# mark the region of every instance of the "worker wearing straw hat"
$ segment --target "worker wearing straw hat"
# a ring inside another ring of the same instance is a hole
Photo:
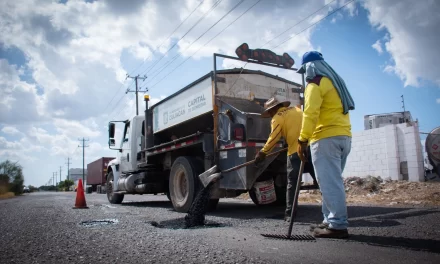
[[[284,138],[288,146],[288,164],[287,168],[288,172],[288,183],[286,193],[286,203],[285,220],[290,222],[290,218],[295,189],[295,185],[299,172],[301,160],[300,159],[297,152],[298,141],[297,140],[300,134],[302,118],[303,113],[301,109],[297,107],[290,107],[290,101],[278,101],[275,97],[271,97],[264,105],[264,110],[261,116],[266,118],[271,117],[271,132],[263,148],[256,154],[256,164],[261,163],[265,158],[267,154],[271,152],[273,148],[277,145],[281,138]],[[316,186],[317,184],[311,160],[305,164],[305,168],[304,172],[309,172],[313,179]]]

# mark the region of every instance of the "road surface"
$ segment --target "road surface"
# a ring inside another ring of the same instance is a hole
[[[72,209],[75,202],[75,193],[39,192],[0,201],[0,249],[1,263],[309,263],[440,263],[440,229],[438,228],[440,216],[440,208],[382,207],[350,206],[349,210],[351,238],[343,240],[318,239],[314,242],[275,240],[262,237],[259,233],[272,233],[285,234],[289,225],[282,220],[283,207],[273,208],[258,208],[248,201],[229,199],[222,199],[217,210],[207,215],[207,221],[221,225],[197,229],[177,229],[184,214],[173,212],[171,204],[164,195],[126,196],[122,205],[110,205],[103,194],[87,194],[86,199],[89,209]],[[309,224],[320,221],[320,207],[316,205],[301,205],[292,234],[308,234]],[[113,220],[114,224],[93,226],[80,224],[86,220]],[[164,228],[159,228],[151,225],[151,221],[157,221]]]

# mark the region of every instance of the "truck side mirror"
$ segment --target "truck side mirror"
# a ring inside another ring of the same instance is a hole
[[[114,139],[115,131],[115,124],[110,122],[109,125],[109,139]]]
[[[109,146],[111,147],[115,146],[115,139],[111,138],[110,140],[109,138]]]

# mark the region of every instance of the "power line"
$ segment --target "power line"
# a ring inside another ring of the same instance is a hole
[[[317,10],[313,13],[308,16],[304,19],[300,20],[299,22],[288,28],[273,38],[271,39],[260,47],[261,48],[262,48],[266,45],[271,42],[275,39],[279,37],[285,33],[303,22],[308,18],[312,16],[320,11],[331,4],[337,0],[333,0],[327,4],[324,5],[324,6]]]
[[[212,25],[202,34],[188,46],[184,50],[177,54],[168,62],[160,69],[158,70],[156,75],[155,75],[150,79],[154,79],[157,76],[169,65],[177,59],[180,55],[181,54],[187,50],[196,42],[201,38],[209,31],[225,18],[228,15],[246,0],[241,0],[232,8],[218,20]]]
[[[104,112],[106,111],[108,107],[114,99],[120,90],[123,86],[125,84],[121,84],[123,85],[119,87],[114,95],[110,101],[106,106],[106,108],[102,111]],[[129,88],[132,84],[133,86],[134,81],[133,79],[132,83],[127,87]]]
[[[153,85],[150,87],[152,88],[156,86],[158,84],[164,79],[172,73],[178,68],[191,58],[198,52],[208,44],[222,33],[234,23],[249,11],[261,1],[262,0],[259,0],[251,6],[240,15],[234,20],[229,24],[222,30],[209,40],[195,52],[189,57],[182,62],[182,63],[177,66],[170,72],[157,82]],[[246,62],[245,66],[247,64]]]
[[[272,50],[275,49],[283,44],[294,37],[295,37],[302,33],[311,27],[317,24],[323,20],[327,18],[335,13],[339,11],[343,8],[355,0],[350,0],[350,1],[333,11],[328,14],[327,15],[320,19],[316,22],[307,27],[298,33],[286,39],[276,46],[272,48]]]
[[[203,4],[204,0],[202,0],[196,8],[180,23],[174,30],[161,44],[156,47],[148,57],[149,58],[144,59],[143,62],[140,63],[130,74],[134,72],[150,58],[154,53],[156,51],[169,39],[170,39],[172,35],[176,32],[197,9]],[[149,69],[148,67],[147,70]]]
[[[165,55],[167,55],[169,51],[175,47],[180,41],[181,40],[190,32],[212,11],[219,5],[222,0],[217,0],[209,10],[193,25],[178,41],[174,44],[162,55],[160,59],[153,64],[150,69],[143,73],[149,73],[149,71],[153,69],[157,63],[158,63],[163,59]]]
[[[127,88],[126,95],[129,92],[135,92],[136,98],[136,115],[138,115],[138,91],[139,93],[138,84],[138,79],[142,79],[143,81],[147,78],[146,76],[142,77],[141,77],[138,75],[133,77],[128,75],[127,73],[127,78],[133,78],[135,81],[136,85],[135,87],[135,91],[131,91],[128,89]],[[146,89],[145,92],[149,90],[147,89]]]
[[[273,50],[281,45],[287,41],[295,37],[304,32],[304,31],[317,24],[321,21],[335,13],[340,10],[344,7],[350,3],[354,1],[355,0],[351,0],[339,8],[328,14],[321,19],[307,27],[298,33],[288,38],[278,45],[270,49],[272,49]],[[231,90],[240,77],[242,72],[248,63],[247,61],[246,63],[242,68],[239,75],[234,83],[228,91]],[[320,8],[320,9],[316,11],[310,15],[300,21],[295,25],[297,25],[301,23],[313,15],[317,12],[323,8]],[[273,39],[269,41],[270,43]],[[263,46],[267,44],[266,42]],[[279,36],[281,35],[283,34],[279,34]]]

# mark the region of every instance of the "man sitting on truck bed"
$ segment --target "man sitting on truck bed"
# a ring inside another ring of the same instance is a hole
[[[257,153],[255,163],[257,164],[263,161],[268,153],[270,153],[282,136],[288,145],[288,161],[290,161],[291,168],[287,176],[288,183],[286,193],[286,208],[284,220],[286,221],[290,221],[292,207],[297,179],[299,172],[301,161],[297,152],[298,138],[300,134],[303,113],[301,109],[297,107],[290,107],[290,101],[279,102],[276,98],[273,97],[266,102],[264,106],[265,110],[261,115],[261,117],[271,117],[271,132],[267,141],[263,148]],[[314,170],[311,160],[305,164],[304,172],[309,172],[313,179],[315,187],[318,185],[315,177]]]

